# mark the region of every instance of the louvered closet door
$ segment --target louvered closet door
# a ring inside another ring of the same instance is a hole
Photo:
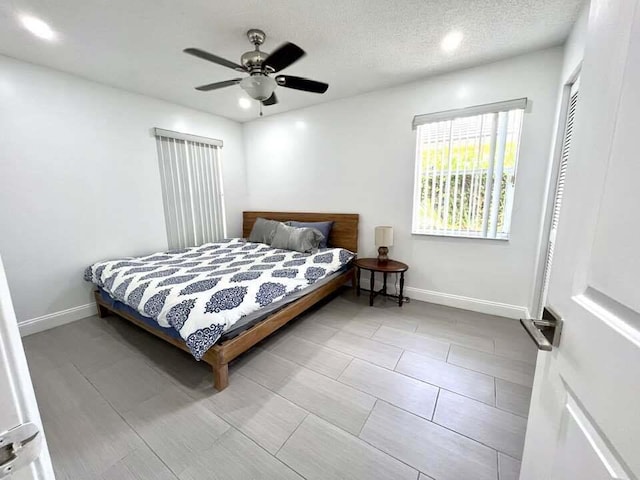
[[[571,90],[561,156],[557,180],[549,236],[542,288],[542,298],[539,315],[542,313],[542,309],[546,303],[550,276],[554,252],[555,242],[560,215],[570,151],[574,121],[578,99],[578,93],[579,81],[578,80],[572,85]]]

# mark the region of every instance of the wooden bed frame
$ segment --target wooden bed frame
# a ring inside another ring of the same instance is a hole
[[[205,354],[203,360],[212,366],[215,388],[220,391],[228,386],[228,363],[246,351],[297,316],[335,291],[355,277],[353,265],[349,267],[346,271],[312,292],[290,303],[284,307],[235,337],[212,346]],[[339,214],[280,212],[258,212],[243,212],[243,237],[247,238],[257,217],[281,221],[293,220],[303,222],[334,221],[334,223],[328,242],[328,246],[344,248],[357,253],[359,214]],[[189,352],[185,343],[149,326],[131,315],[112,309],[100,296],[99,292],[95,291],[95,299],[99,317],[104,317],[113,314],[129,321],[183,350]]]

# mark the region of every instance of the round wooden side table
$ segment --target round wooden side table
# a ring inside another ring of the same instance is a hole
[[[369,305],[373,306],[374,298],[378,295],[382,295],[386,297],[397,298],[399,307],[402,307],[403,300],[404,274],[409,268],[407,264],[393,260],[389,260],[383,263],[379,262],[377,258],[359,258],[354,261],[357,270],[356,287],[356,292],[359,297],[361,292],[360,283],[361,271],[362,269],[370,271],[370,276]],[[400,273],[400,285],[399,296],[387,294],[387,277],[388,273]],[[375,291],[375,272],[383,273],[383,287],[380,291]]]

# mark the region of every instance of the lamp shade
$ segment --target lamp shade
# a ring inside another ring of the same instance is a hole
[[[378,247],[382,246],[386,247],[393,246],[393,227],[389,226],[376,226],[375,229],[375,246]]]

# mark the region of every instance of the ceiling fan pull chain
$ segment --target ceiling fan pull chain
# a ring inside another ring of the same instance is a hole
[[[262,105],[261,101],[260,103],[259,101],[259,113],[260,117],[263,116]]]

